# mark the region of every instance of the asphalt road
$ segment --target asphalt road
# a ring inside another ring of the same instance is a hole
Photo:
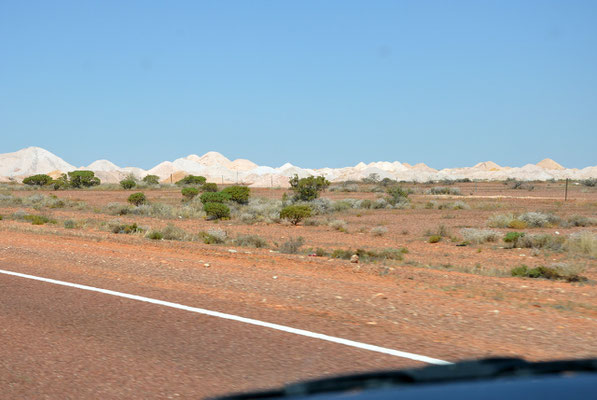
[[[0,384],[3,398],[195,398],[225,393],[266,388],[297,380],[351,371],[424,365],[418,362],[241,323],[127,299],[0,274]],[[128,283],[126,292],[160,298],[161,290]],[[4,269],[31,274],[30,268],[21,268],[17,265],[0,265]],[[211,309],[226,310],[230,305],[209,303]],[[110,282],[104,279],[97,282],[97,286],[109,289]],[[185,297],[188,301],[201,303],[201,299]]]

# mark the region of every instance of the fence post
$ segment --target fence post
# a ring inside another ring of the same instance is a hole
[[[565,201],[567,201],[568,195],[568,188],[569,178],[566,178],[565,189]]]

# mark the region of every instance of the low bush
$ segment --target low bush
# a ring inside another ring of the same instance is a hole
[[[75,221],[71,219],[67,219],[69,220],[65,220],[63,224],[64,228],[69,229],[73,229],[77,227],[76,221]]]
[[[161,232],[157,231],[153,230],[155,231],[151,231],[145,236],[148,238],[152,240],[161,240],[163,239],[163,235]]]
[[[218,190],[218,185],[215,183],[205,183],[200,188],[202,192],[217,192]]]
[[[515,277],[540,278],[552,280],[563,280],[569,282],[578,282],[587,281],[586,277],[579,275],[582,271],[578,268],[572,268],[565,264],[557,264],[552,266],[541,266],[533,268],[523,265],[511,269],[511,275]]]
[[[566,242],[566,247],[570,252],[586,255],[592,258],[597,258],[597,234],[593,233],[589,231],[583,231],[571,234],[568,238]]]
[[[461,195],[461,191],[460,188],[456,187],[437,186],[429,189],[425,192],[426,194],[431,195]]]
[[[431,243],[437,243],[441,241],[442,240],[442,236],[438,235],[432,235],[428,238],[428,242]]]
[[[129,196],[127,200],[127,201],[133,205],[138,206],[142,205],[147,203],[147,199],[144,193],[138,192],[139,193],[134,193]]]
[[[114,221],[114,222],[109,223],[110,231],[111,229],[112,233],[119,234],[130,234],[143,232],[144,230],[138,227],[139,226],[135,223],[131,224],[122,224]]]
[[[222,190],[222,193],[228,195],[230,200],[239,204],[248,204],[249,201],[250,191],[249,187],[245,186],[240,186],[236,185],[234,186],[229,186]]]
[[[183,196],[185,201],[189,201],[191,200],[199,194],[199,190],[197,188],[193,187],[185,187],[181,189],[181,193]]]
[[[43,225],[47,223],[50,223],[55,224],[57,220],[55,220],[43,215],[35,215],[29,214],[24,216],[21,218],[32,223],[32,225]]]
[[[304,245],[304,239],[303,237],[299,237],[297,238],[290,238],[279,246],[279,250],[281,253],[292,254],[297,254],[302,246]]]
[[[521,220],[516,218],[513,214],[495,214],[489,218],[487,223],[489,227],[498,228],[524,229],[527,228],[527,222]]]
[[[370,231],[373,236],[377,236],[380,237],[385,235],[388,231],[388,230],[386,227],[382,226],[376,226],[371,229],[371,231]]]
[[[218,202],[208,202],[204,204],[203,209],[209,219],[221,219],[230,218],[230,208],[226,205],[222,203]],[[208,193],[203,193],[206,194]]]
[[[210,203],[225,203],[225,202],[230,200],[230,196],[228,193],[220,192],[205,192],[201,194],[200,199],[203,204]]]
[[[353,250],[349,249],[334,249],[329,257],[334,258],[349,260],[355,254],[359,257],[359,261],[367,263],[368,262],[382,262],[390,260],[402,260],[404,254],[409,253],[406,248],[386,248],[382,249],[376,249],[372,250],[360,249]]]
[[[515,181],[511,181],[510,186],[511,189],[524,190],[533,191],[535,187],[531,182],[521,181],[513,180]]]
[[[331,183],[324,177],[322,176],[315,177],[311,176],[304,178],[299,178],[297,174],[289,180],[290,188],[294,193],[294,201],[312,201],[319,197],[320,192],[324,191]]]
[[[499,232],[493,230],[481,229],[469,228],[465,228],[461,230],[461,232],[463,238],[466,242],[474,244],[481,244],[489,242],[494,242],[498,240]]]
[[[451,202],[439,204],[437,207],[439,209],[463,210],[467,210],[471,207],[466,203],[462,201],[454,201],[456,202]]]
[[[210,229],[206,232],[200,232],[200,236],[205,244],[222,244],[226,242],[228,238],[227,232],[221,229]]]
[[[206,178],[202,176],[187,175],[182,179],[176,182],[176,185],[202,185],[206,182]]]
[[[553,214],[549,214],[540,212],[527,212],[520,215],[517,219],[526,223],[528,227],[550,227],[558,225],[561,221],[561,219]]]
[[[267,248],[267,241],[263,238],[257,235],[248,234],[244,235],[240,234],[234,240],[234,244],[237,246],[247,247],[260,248]]]
[[[585,217],[587,216],[575,215],[571,215],[567,220],[567,226],[576,227],[588,227],[590,226],[597,225],[597,219],[591,218]]]
[[[311,208],[306,205],[292,205],[283,208],[280,212],[280,219],[286,219],[294,225],[296,225],[305,218],[311,217]]]
[[[163,239],[168,240],[175,240],[180,241],[185,240],[189,237],[186,232],[182,229],[172,224],[168,224],[161,232]]]
[[[581,180],[580,183],[585,186],[589,187],[593,187],[597,186],[597,178],[591,178],[589,179]]]
[[[346,221],[342,220],[333,220],[328,223],[328,227],[329,226],[332,228],[341,232],[346,232],[347,230],[347,225]]]
[[[509,232],[503,237],[503,241],[507,243],[513,243],[515,244],[521,237],[525,236],[525,233],[521,232]]]

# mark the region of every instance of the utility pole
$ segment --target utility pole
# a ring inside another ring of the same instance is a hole
[[[567,201],[568,195],[568,188],[569,178],[566,178],[565,187],[565,201]]]

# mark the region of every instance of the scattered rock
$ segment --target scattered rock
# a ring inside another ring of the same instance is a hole
[[[358,263],[359,261],[359,256],[357,254],[353,254],[350,259],[350,262],[353,263]]]

